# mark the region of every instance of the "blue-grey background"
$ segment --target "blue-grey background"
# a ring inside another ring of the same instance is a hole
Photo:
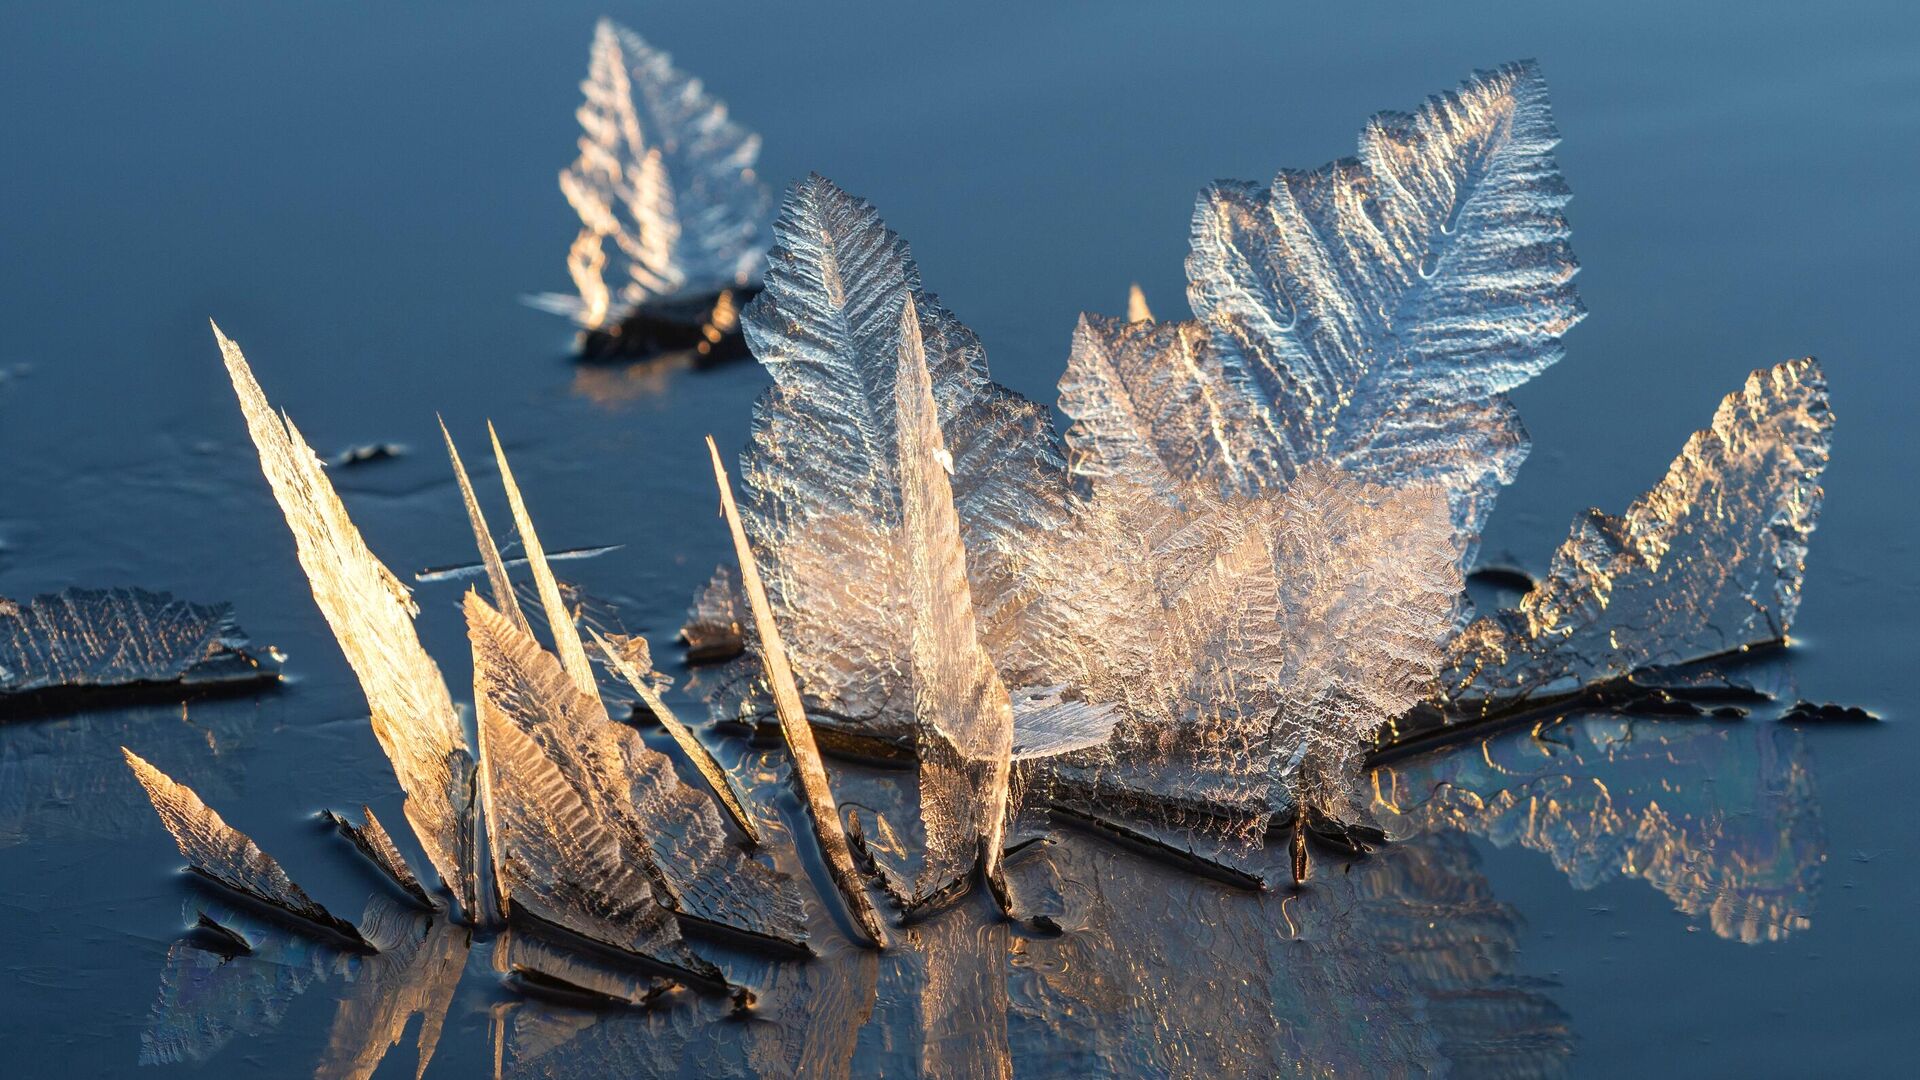
[[[24,597],[70,585],[136,584],[234,604],[245,627],[290,652],[298,684],[247,709],[208,796],[285,861],[322,866],[339,854],[293,810],[393,796],[357,692],[311,601],[252,455],[204,320],[211,314],[247,349],[264,385],[322,451],[392,439],[420,452],[338,480],[372,546],[401,572],[467,557],[466,527],[434,444],[436,409],[477,452],[487,416],[499,422],[550,547],[626,543],[579,575],[623,600],[658,643],[724,549],[699,436],[738,446],[762,375],[750,365],[597,390],[575,381],[562,322],[518,304],[519,294],[568,286],[562,258],[575,221],[557,192],[594,18],[608,13],[672,53],[766,137],[762,171],[776,183],[815,170],[871,200],[915,248],[927,285],[984,338],[998,379],[1049,402],[1078,311],[1118,312],[1136,279],[1161,317],[1184,315],[1182,263],[1192,195],[1211,177],[1260,178],[1351,152],[1360,123],[1507,59],[1538,57],[1552,89],[1588,319],[1568,336],[1566,360],[1517,394],[1535,452],[1497,510],[1486,548],[1539,568],[1577,510],[1625,508],[1750,369],[1809,352],[1825,361],[1839,422],[1793,661],[1804,694],[1877,708],[1891,723],[1808,733],[1830,852],[1812,926],[1777,945],[1742,946],[1700,930],[1639,882],[1576,892],[1535,853],[1487,849],[1492,884],[1528,918],[1524,958],[1574,1020],[1583,1074],[1890,1075],[1909,1062],[1920,826],[1908,802],[1915,601],[1912,273],[1920,225],[1920,18],[1907,3],[1278,5],[1110,4],[734,4],[348,5],[8,3],[0,11],[0,596]],[[76,722],[72,753],[99,757],[82,782],[27,792],[24,835],[0,849],[0,1035],[17,1075],[130,1073],[160,953],[178,925],[177,862],[149,817],[90,805],[126,800],[117,742],[149,747],[163,768],[209,746],[177,735],[193,718],[164,711]],[[467,674],[453,591],[424,592],[423,636],[458,690]],[[485,1018],[452,1021],[436,1072],[480,1066],[459,1035]],[[222,1070],[278,1075],[288,1062],[238,1046],[217,1062]],[[16,724],[0,739],[44,755],[50,727]]]

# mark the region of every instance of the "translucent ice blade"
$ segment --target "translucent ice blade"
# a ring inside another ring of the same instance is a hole
[[[336,917],[312,899],[290,879],[280,865],[244,835],[230,827],[189,788],[178,783],[123,746],[122,753],[180,851],[196,872],[257,900],[325,928],[359,946],[372,947],[352,924]]]
[[[369,806],[362,805],[364,825],[355,826],[343,816],[330,811],[323,811],[324,816],[371,862],[410,897],[426,908],[437,909],[440,905],[422,886]]]
[[[906,615],[894,392],[903,311],[912,303],[950,466],[950,486],[967,550],[967,570],[978,627],[991,653],[1016,642],[1027,596],[1018,578],[1021,550],[1030,535],[1065,521],[1064,474],[1045,409],[992,383],[978,338],[919,290],[919,272],[905,243],[887,228],[873,207],[816,176],[794,185],[777,221],[766,289],[743,314],[745,337],[776,383],[756,404],[754,433],[742,460],[745,526],[764,565],[768,592],[809,699],[837,716],[865,717],[879,736],[911,743],[912,691],[905,678],[910,629]]]
[[[790,949],[805,947],[804,913],[791,879],[764,866],[731,842],[712,800],[682,782],[669,759],[648,747],[636,729],[609,719],[597,695],[585,694],[572,685],[553,656],[470,592],[466,600],[469,634],[486,678],[489,699],[508,710],[508,719],[536,744],[592,815],[614,837],[624,864],[638,868],[647,877],[656,900],[681,915],[770,940]]]
[[[1014,719],[1009,696],[977,634],[966,571],[966,557],[947,473],[948,456],[939,424],[913,299],[908,296],[901,315],[895,387],[898,480],[911,619],[910,654],[915,715],[922,760],[919,800],[929,848],[917,889],[924,894],[969,871],[979,861],[990,878],[997,874],[1006,817]],[[961,768],[951,771],[938,761],[948,751],[957,754]]]
[[[760,832],[751,814],[747,811],[726,770],[698,738],[672,711],[661,698],[649,677],[627,650],[609,642],[590,627],[589,632],[603,656],[640,696],[642,702],[667,731],[706,781],[709,788],[747,839],[754,844],[760,843]],[[644,639],[633,639],[639,641],[644,651]]]
[[[471,796],[473,762],[463,730],[438,667],[421,646],[411,620],[418,611],[406,587],[370,552],[307,443],[289,420],[270,407],[238,346],[214,327],[214,331],[265,474],[296,541],[297,552],[316,601],[367,696],[373,729],[406,795],[405,814],[430,862],[469,912],[473,911],[474,859]]]
[[[1504,394],[1559,359],[1561,336],[1584,314],[1570,281],[1576,269],[1563,210],[1570,196],[1550,151],[1557,141],[1543,80],[1532,64],[1520,63],[1481,73],[1410,114],[1382,113],[1368,122],[1357,155],[1311,172],[1282,171],[1269,187],[1223,182],[1204,190],[1195,210],[1188,270],[1193,310],[1212,335],[1224,367],[1266,422],[1226,434],[1221,451],[1261,466],[1249,475],[1267,484],[1282,483],[1309,460],[1330,459],[1368,482],[1397,485],[1412,481],[1439,483],[1448,490],[1464,555],[1470,555],[1498,487],[1510,481],[1527,450],[1526,435]]]
[[[277,677],[278,665],[270,656],[254,655],[226,605],[206,606],[179,601],[167,594],[135,589],[69,589],[18,604],[0,599],[0,715],[14,702],[73,691],[268,681]]]
[[[765,667],[793,765],[823,857],[856,925],[876,947],[885,948],[887,937],[854,862],[820,755],[803,708],[777,625],[733,497],[732,489],[716,445],[709,435],[707,443],[721,500],[740,566],[742,584],[754,622],[760,657]]]
[[[464,502],[496,607],[519,628],[527,630],[529,626],[516,598],[514,589],[477,499],[468,474],[443,419],[440,425],[449,456]]]
[[[588,78],[580,85],[586,99],[576,114],[582,126],[578,157],[560,176],[560,188],[580,217],[583,226],[568,255],[568,265],[580,295],[576,318],[587,327],[598,327],[651,300],[686,294],[707,294],[752,283],[764,266],[769,195],[755,171],[761,140],[731,120],[725,106],[630,30],[603,19],[596,29]]]
[[[489,422],[489,430],[502,484],[507,494],[514,521],[532,573],[562,667],[582,693],[597,696],[597,684],[571,612],[567,606],[546,557],[496,431]]]
[[[1451,695],[1457,700],[1497,703],[1570,692],[1644,668],[1662,667],[1785,639],[1798,608],[1809,538],[1817,522],[1833,421],[1824,377],[1817,362],[1803,358],[1756,371],[1718,407],[1711,426],[1691,436],[1661,482],[1617,518],[1594,509],[1578,518],[1542,581],[1514,609],[1481,619],[1464,631],[1454,650]]]
[[[626,857],[615,831],[592,809],[538,744],[522,729],[520,717],[532,706],[525,683],[503,665],[500,646],[475,634],[476,706],[485,737],[491,815],[489,837],[497,848],[500,883],[510,918],[525,915],[604,945],[658,963],[712,990],[725,986],[724,976],[685,947],[673,915],[656,901],[643,865]],[[567,686],[555,664],[552,681]],[[469,609],[480,602],[469,592]]]

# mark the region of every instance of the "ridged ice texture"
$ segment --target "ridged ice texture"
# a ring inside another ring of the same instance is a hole
[[[360,683],[369,705],[373,730],[406,795],[405,814],[430,862],[469,912],[473,911],[474,865],[472,816],[473,762],[464,731],[438,667],[421,646],[412,621],[418,610],[407,588],[370,552],[314,454],[291,421],[269,405],[239,347],[214,327],[225,363],[269,484],[293,534],[314,598]]]
[[[149,684],[199,684],[255,680],[270,677],[277,666],[247,653],[247,636],[235,625],[228,605],[202,605],[176,600],[170,594],[120,588],[114,589],[69,589],[17,605],[0,598],[0,702],[10,695],[64,688],[110,688]]]
[[[334,916],[293,883],[280,865],[243,834],[230,827],[189,788],[173,780],[125,747],[121,752],[180,851],[194,870],[235,890],[335,932],[355,943],[364,942],[358,930],[351,924]]]
[[[542,706],[496,646],[475,635],[476,704],[486,759],[488,830],[499,885],[510,917],[521,914],[697,977],[715,978],[711,966],[688,951],[672,913],[656,901],[642,861],[630,857],[611,825],[584,800],[545,752],[521,729],[519,714]],[[556,662],[549,662],[546,683],[563,688],[570,685]],[[478,601],[469,593],[469,608]]]
[[[575,687],[555,657],[471,592],[465,607],[476,664],[476,695],[535,746],[614,845],[626,879],[647,881],[649,897],[685,915],[787,943],[805,941],[804,911],[793,882],[732,845],[713,800],[682,783],[668,758],[648,747],[634,728],[611,721],[597,696]],[[495,786],[492,813],[504,814],[503,789]],[[586,881],[587,867],[566,871]]]
[[[1003,660],[1014,653],[1027,596],[1018,573],[1028,538],[1065,522],[1065,477],[1045,409],[992,382],[977,338],[922,290],[911,252],[869,206],[816,175],[794,185],[777,222],[766,290],[743,313],[744,334],[775,383],[756,405],[752,440],[742,456],[743,515],[812,717],[906,745],[914,739],[909,592],[897,458],[896,385],[903,316],[911,302],[944,442],[948,480],[966,551],[969,592],[977,629],[990,654]]]
[[[576,113],[582,127],[578,158],[560,174],[560,188],[581,219],[582,227],[567,260],[579,295],[574,317],[586,327],[599,327],[650,301],[681,296],[706,295],[752,283],[764,266],[769,193],[754,171],[761,139],[731,120],[725,106],[632,31],[603,19],[596,28],[588,79],[580,85],[586,99]]]
[[[1559,359],[1561,336],[1584,314],[1570,281],[1576,269],[1563,209],[1570,197],[1550,151],[1557,141],[1543,80],[1530,63],[1483,72],[1411,113],[1381,113],[1361,134],[1359,154],[1310,172],[1282,170],[1269,186],[1223,181],[1204,190],[1195,209],[1187,268],[1191,307],[1207,335],[1177,334],[1172,358],[1148,370],[1175,385],[1143,388],[1141,398],[1163,409],[1161,429],[1190,478],[1242,493],[1283,484],[1311,461],[1330,460],[1365,482],[1390,485],[1438,483],[1448,491],[1464,561],[1470,559],[1498,488],[1512,479],[1528,448],[1527,435],[1505,393]]]
[[[1593,509],[1578,518],[1553,558],[1548,574],[1515,608],[1478,620],[1464,631],[1454,650],[1451,695],[1457,700],[1497,701],[1567,692],[1642,668],[1669,665],[1785,639],[1798,607],[1808,544],[1824,496],[1818,481],[1828,460],[1833,419],[1823,374],[1814,359],[1799,359],[1756,371],[1719,405],[1710,427],[1692,434],[1660,483],[1618,517]]]

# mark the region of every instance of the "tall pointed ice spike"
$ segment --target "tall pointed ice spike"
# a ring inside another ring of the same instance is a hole
[[[421,646],[411,620],[418,611],[406,587],[369,551],[313,452],[291,421],[270,406],[238,346],[213,326],[214,332],[267,480],[295,538],[298,554],[317,604],[359,680],[370,707],[372,727],[406,795],[405,814],[430,862],[470,915],[474,910],[473,760],[464,731],[438,667]]]

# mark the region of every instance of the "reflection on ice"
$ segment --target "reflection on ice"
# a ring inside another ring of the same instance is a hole
[[[1808,926],[1827,853],[1809,755],[1801,732],[1781,723],[1639,718],[1605,713],[1576,713],[1526,729],[1513,729],[1445,753],[1424,755],[1381,766],[1374,774],[1375,812],[1389,831],[1403,838],[1459,829],[1502,846],[1516,843],[1547,855],[1577,888],[1587,889],[1617,877],[1643,880],[1667,896],[1676,909],[1709,925],[1719,936],[1744,942],[1777,941]]]

